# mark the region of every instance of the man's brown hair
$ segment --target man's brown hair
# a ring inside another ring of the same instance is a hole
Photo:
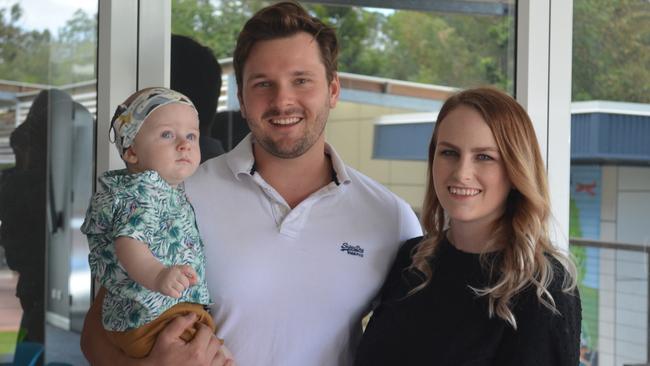
[[[320,51],[321,60],[325,67],[328,83],[332,81],[337,68],[338,43],[334,29],[326,25],[319,19],[311,16],[299,3],[291,1],[285,1],[271,5],[260,10],[247,21],[239,35],[233,57],[233,61],[236,79],[240,92],[243,88],[243,68],[252,48],[256,42],[288,37],[300,32],[311,34],[318,43]]]

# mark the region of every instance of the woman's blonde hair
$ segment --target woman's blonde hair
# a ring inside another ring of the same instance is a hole
[[[429,148],[427,186],[422,215],[423,225],[427,233],[424,240],[414,249],[412,268],[417,269],[424,277],[424,282],[410,292],[418,291],[427,285],[432,275],[430,260],[434,255],[437,247],[444,238],[448,220],[435,192],[432,171],[439,128],[448,114],[459,106],[466,106],[477,110],[492,132],[513,188],[507,198],[506,208],[502,217],[495,222],[489,244],[500,243],[503,248],[498,267],[488,269],[494,280],[487,287],[474,290],[477,294],[488,298],[490,318],[496,315],[516,328],[517,324],[511,308],[513,297],[529,286],[533,286],[539,301],[553,312],[557,312],[554,299],[548,289],[558,268],[554,268],[551,257],[561,264],[565,274],[562,285],[563,291],[572,291],[576,285],[576,269],[572,261],[563,253],[554,247],[549,238],[548,223],[551,214],[546,173],[533,125],[525,110],[511,96],[492,88],[483,87],[463,91],[449,98],[439,112]],[[483,265],[487,265],[487,261],[482,260]]]

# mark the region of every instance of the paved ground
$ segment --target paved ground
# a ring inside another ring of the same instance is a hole
[[[46,327],[46,344],[45,355],[47,363],[55,362],[60,363],[64,363],[75,366],[85,366],[89,365],[83,356],[79,345],[80,339],[80,335],[74,332],[66,331],[48,324]]]

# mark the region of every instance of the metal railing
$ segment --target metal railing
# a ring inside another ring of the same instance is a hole
[[[650,258],[650,247],[642,244],[620,243],[573,238],[569,240],[571,248],[579,263],[581,296],[583,307],[583,322],[582,353],[587,366],[590,360],[600,366],[617,366],[650,363],[650,349],[648,345],[650,338],[650,272],[649,268]]]

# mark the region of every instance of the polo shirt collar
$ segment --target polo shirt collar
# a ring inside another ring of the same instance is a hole
[[[255,171],[255,163],[252,146],[253,142],[252,135],[249,133],[236,147],[226,154],[226,163],[231,170],[234,176],[238,179],[243,175],[253,175]],[[332,166],[336,176],[332,178],[339,184],[349,184],[351,180],[343,161],[333,147],[326,142],[325,145],[325,153],[331,157]]]

